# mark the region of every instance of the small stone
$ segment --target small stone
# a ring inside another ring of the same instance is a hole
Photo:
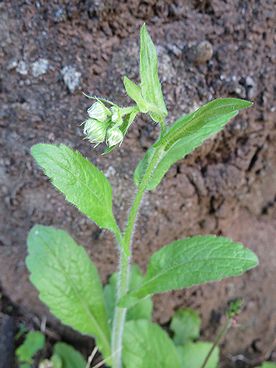
[[[213,47],[211,43],[207,41],[203,41],[195,45],[191,46],[187,51],[187,56],[190,61],[195,63],[197,64],[201,64],[205,63],[211,59],[213,55]]]
[[[18,64],[16,70],[19,74],[23,75],[27,75],[28,73],[28,68],[29,70],[27,63],[25,61],[21,60]]]
[[[78,86],[79,86],[80,82],[81,73],[77,71],[74,67],[70,66],[66,66],[61,70],[61,74],[63,75],[64,84],[65,83],[71,93],[73,93]]]
[[[8,62],[7,66],[7,70],[9,71],[15,69],[17,67],[18,63],[16,59],[12,59]]]
[[[49,63],[47,59],[40,58],[32,64],[32,75],[35,77],[37,77],[46,73],[48,69],[49,65]]]

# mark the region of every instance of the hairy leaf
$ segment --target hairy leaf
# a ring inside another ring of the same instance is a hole
[[[143,98],[141,88],[129,79],[126,77],[124,77],[123,81],[127,93],[130,98],[135,101],[139,109],[142,113],[147,113],[148,111],[147,105],[144,99]]]
[[[62,368],[85,368],[86,366],[86,362],[83,356],[76,350],[71,346],[65,343],[59,342],[55,344],[54,349],[54,354],[59,357],[61,362],[62,362]]]
[[[128,310],[127,313],[126,320],[130,320],[143,319],[151,320],[153,304],[151,298],[146,299],[142,300],[133,307]],[[110,278],[108,283],[104,289],[104,293],[105,299],[109,320],[112,321],[116,304],[116,286],[118,277],[118,273],[114,273]],[[129,289],[132,290],[138,287],[142,284],[144,278],[141,271],[137,265],[132,265],[131,269],[130,282]]]
[[[190,342],[182,346],[178,346],[177,349],[179,356],[181,360],[181,368],[201,368],[204,360],[212,347],[212,343],[206,342],[198,342],[194,343]],[[205,368],[217,368],[219,361],[219,350],[217,346],[212,353]]]
[[[200,327],[201,321],[199,316],[197,312],[192,309],[186,308],[185,309],[181,309],[176,312],[173,316],[170,326],[170,328],[174,333],[173,339],[176,345],[182,345],[190,340],[194,340],[198,338],[200,333]]]
[[[160,160],[153,173],[147,189],[151,190],[155,189],[171,166],[180,159],[182,159],[203,143],[208,138],[222,130],[226,123],[237,114],[239,110],[251,106],[251,102],[233,98],[215,99],[201,107],[193,113],[184,116],[179,119],[171,126],[166,134],[152,147],[148,151],[143,159],[139,163],[135,171],[134,180],[138,187],[148,163],[149,158],[159,146],[163,146],[163,153]]]
[[[167,115],[167,111],[163,96],[160,82],[158,76],[158,62],[156,50],[154,45],[146,28],[145,24],[141,27],[140,36],[140,69],[141,89],[143,98],[146,102],[151,116],[154,121],[159,122],[164,119]]]
[[[76,244],[74,240],[64,231],[53,228],[40,225],[35,225],[30,232],[28,238],[28,255],[26,261],[27,266],[30,272],[30,278],[32,282],[38,290],[40,299],[48,306],[51,312],[65,324],[72,327],[81,333],[95,337],[99,348],[107,358],[110,353],[110,334],[105,307],[102,286],[96,267],[91,261],[84,248]]]
[[[36,353],[44,347],[45,343],[45,338],[43,334],[41,332],[37,331],[30,331],[26,336],[25,340],[24,341],[16,350],[16,356],[19,362],[24,363],[32,363],[32,360]]]
[[[172,341],[164,330],[158,325],[145,320],[128,321],[125,326],[123,341],[123,360],[125,367],[130,368],[172,368],[170,367],[180,368],[178,353]]]
[[[100,227],[108,229],[118,234],[118,228],[112,212],[112,189],[107,179],[101,171],[89,161],[82,156],[79,152],[75,151],[64,145],[41,144],[37,144],[32,147],[31,152],[38,164],[43,169],[45,173],[51,180],[54,186],[63,193],[68,201],[73,204],[83,213],[96,223]]]
[[[131,291],[121,299],[120,306],[129,306],[134,304],[140,299],[149,295],[177,289],[185,288],[212,281],[217,281],[227,277],[240,275],[244,272],[254,267],[258,264],[258,258],[252,251],[244,247],[239,243],[235,243],[227,238],[208,235],[210,236],[196,236],[176,241],[162,248],[151,256],[145,277],[142,285],[135,290]]]

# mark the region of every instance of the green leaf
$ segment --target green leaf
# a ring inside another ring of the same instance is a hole
[[[227,277],[237,276],[254,267],[258,264],[258,258],[251,250],[244,247],[239,243],[235,243],[231,240],[227,238],[210,235],[208,236],[196,236],[176,241],[162,248],[152,255],[148,267],[143,283],[141,286],[125,295],[121,300],[120,305],[125,307],[133,305],[140,299],[152,294],[164,292],[176,289],[187,288],[196,285],[212,281],[217,281]]]
[[[190,342],[182,346],[178,346],[177,349],[179,356],[181,360],[181,368],[201,368],[205,358],[211,349],[213,344],[208,342],[198,342],[194,343]],[[217,346],[212,353],[205,368],[217,368],[219,361],[219,350]]]
[[[147,105],[145,101],[142,96],[142,92],[140,87],[138,86],[133,82],[125,76],[123,80],[126,91],[128,95],[131,99],[135,101],[141,113],[147,113],[148,111]]]
[[[112,189],[107,179],[101,171],[89,161],[83,157],[80,153],[69,148],[64,145],[37,144],[32,147],[31,151],[32,155],[56,188],[63,193],[68,201],[74,205],[83,213],[96,223],[99,227],[108,229],[118,234],[119,230],[113,215],[112,208]]]
[[[30,278],[32,282],[38,290],[40,299],[48,306],[51,312],[65,324],[70,326],[81,333],[95,337],[98,346],[101,351],[106,357],[110,355],[110,335],[101,282],[96,267],[91,261],[84,248],[76,244],[74,240],[64,231],[53,228],[40,225],[36,225],[31,230],[28,237],[28,255],[26,261],[27,266],[30,272]]]
[[[16,350],[16,355],[19,362],[24,363],[32,363],[32,359],[38,351],[44,348],[45,342],[45,338],[43,334],[41,332],[37,331],[30,331],[26,336],[26,337],[22,345],[19,346]]]
[[[158,62],[156,50],[154,45],[146,28],[145,24],[141,27],[140,36],[140,74],[141,84],[142,98],[146,101],[148,109],[151,113],[150,115],[154,121],[159,122],[164,119],[168,115],[163,96],[160,82],[158,76]]]
[[[51,361],[51,362],[53,366],[53,368],[63,368],[62,361],[61,357],[59,355],[55,354],[53,356],[52,354]]]
[[[170,325],[170,329],[175,333],[173,339],[176,345],[182,345],[190,340],[194,340],[198,338],[200,333],[200,327],[201,321],[199,316],[197,312],[192,309],[187,308],[181,309],[176,312],[173,317]]]
[[[175,346],[167,334],[161,327],[146,320],[138,320],[126,322],[123,339],[123,360],[125,367],[130,368],[176,368],[180,368],[179,357]]]
[[[54,354],[59,357],[62,363],[62,368],[85,368],[86,366],[86,362],[83,356],[71,346],[65,343],[60,342],[55,344],[54,349]]]
[[[127,313],[126,320],[130,320],[143,319],[151,320],[153,304],[151,298],[147,298],[142,300],[133,307],[128,310]],[[108,316],[111,323],[112,322],[116,303],[116,286],[118,277],[118,273],[113,273],[104,289],[104,294]],[[131,269],[130,284],[130,291],[138,287],[142,284],[143,280],[143,276],[141,271],[137,265],[132,265]]]
[[[261,366],[255,368],[276,368],[276,363],[268,362],[263,362]]]
[[[230,119],[237,115],[238,111],[253,105],[248,101],[232,98],[226,98],[224,99],[217,99],[212,101],[201,107],[193,113],[184,116],[179,119],[172,125],[164,136],[154,146],[150,148],[143,159],[139,163],[135,171],[134,180],[137,186],[138,186],[143,176],[149,158],[159,146],[163,146],[163,153],[160,160],[153,173],[147,189],[151,190],[155,189],[171,166],[176,162],[184,157],[202,144],[206,140],[223,129],[223,128]]]

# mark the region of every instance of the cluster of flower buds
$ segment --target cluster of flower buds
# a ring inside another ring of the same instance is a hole
[[[124,136],[120,128],[123,123],[122,110],[119,106],[113,105],[110,109],[106,107],[104,103],[98,100],[87,110],[89,117],[84,123],[84,127],[83,131],[87,138],[90,142],[97,145],[104,142],[110,147],[120,144],[123,140]]]

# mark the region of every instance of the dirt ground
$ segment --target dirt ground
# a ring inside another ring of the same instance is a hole
[[[61,328],[38,299],[36,292],[29,282],[25,264],[27,231],[36,223],[56,226],[68,230],[80,244],[84,244],[99,268],[104,282],[116,268],[116,255],[110,234],[103,232],[71,206],[54,190],[30,157],[30,147],[37,142],[62,142],[79,150],[106,172],[114,189],[114,206],[120,225],[124,224],[134,189],[131,179],[133,171],[139,159],[156,137],[157,129],[148,120],[140,118],[130,131],[121,148],[106,156],[100,156],[101,148],[94,150],[83,138],[80,124],[85,118],[89,101],[82,96],[81,91],[105,97],[125,106],[129,101],[123,91],[122,75],[138,81],[139,27],[146,21],[158,50],[162,83],[171,121],[182,114],[192,111],[200,104],[217,97],[238,97],[254,100],[254,106],[234,119],[224,131],[171,169],[157,190],[147,194],[136,231],[134,242],[135,260],[145,270],[149,255],[164,244],[188,235],[209,233],[226,235],[245,244],[256,252],[260,259],[260,266],[242,277],[155,297],[154,319],[164,325],[168,322],[174,310],[180,307],[191,306],[199,311],[203,320],[202,337],[213,339],[228,301],[236,297],[243,297],[246,305],[239,319],[240,326],[229,333],[222,346],[224,367],[249,367],[265,357],[273,357],[276,322],[276,255],[275,250],[276,228],[276,183],[275,108],[272,103],[275,90],[275,42],[273,38],[273,19],[276,10],[272,0],[252,1],[222,0],[161,0],[51,1],[12,0],[0,2],[0,61],[1,65],[0,88],[1,108],[0,113],[1,147],[0,170],[0,283],[3,296],[0,302],[0,311],[13,315],[16,320],[40,320],[46,317],[50,324],[51,332],[79,342],[79,336]]]

